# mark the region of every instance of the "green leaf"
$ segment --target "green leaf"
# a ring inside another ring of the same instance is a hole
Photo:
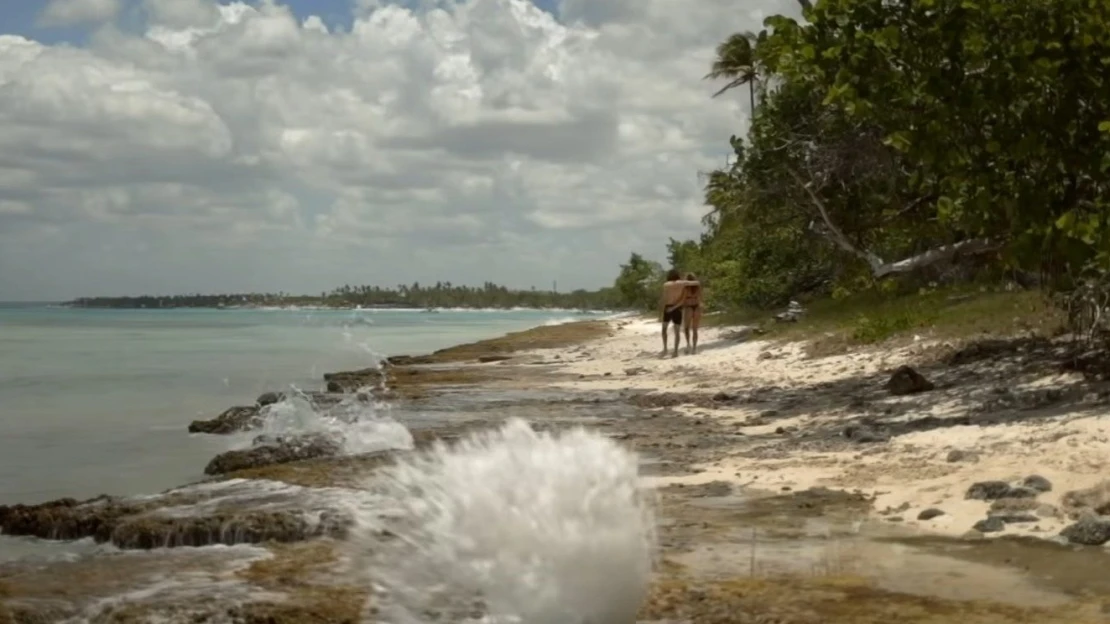
[[[955,206],[954,202],[950,197],[942,196],[937,200],[937,209],[938,217],[942,219],[948,218],[955,212]]]
[[[1056,220],[1055,225],[1058,230],[1065,231],[1070,231],[1075,227],[1076,221],[1076,215],[1074,211],[1069,210],[1062,215]]]
[[[910,148],[912,144],[908,133],[901,131],[889,135],[882,140],[884,144],[901,152],[907,152]]]

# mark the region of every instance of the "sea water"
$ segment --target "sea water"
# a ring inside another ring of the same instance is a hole
[[[229,440],[220,436],[189,435],[185,429],[192,419],[212,417],[233,404],[250,404],[261,392],[299,387],[318,390],[324,372],[372,366],[383,355],[423,352],[556,321],[588,317],[561,311],[444,311],[434,314],[417,311],[373,310],[102,310],[0,305],[0,503],[32,503],[67,496],[82,498],[102,494],[124,495],[156,492],[200,478],[204,466],[213,456],[228,449]]]
[[[347,548],[347,576],[374,589],[373,605],[363,621],[402,624],[448,621],[494,624],[631,624],[647,590],[655,549],[653,507],[639,480],[637,457],[602,435],[577,428],[559,433],[536,432],[523,419],[511,418],[499,428],[470,435],[451,447],[438,443],[370,476],[361,490],[319,489],[318,496],[347,511],[356,521]],[[183,436],[182,406],[203,408],[206,387],[225,403],[234,390],[253,393],[285,383],[314,380],[322,369],[367,365],[390,351],[418,352],[544,322],[550,313],[519,312],[483,317],[468,312],[426,320],[411,313],[383,313],[356,333],[348,316],[323,312],[297,322],[293,312],[103,312],[25,309],[5,312],[0,330],[3,413],[0,458],[7,498],[38,498],[114,490],[89,474],[113,475],[130,469],[153,474],[110,478],[116,494],[147,493],[188,480],[182,459],[203,449],[184,451],[194,439],[219,440],[216,436]],[[352,402],[348,410],[321,414],[295,392],[268,411],[263,430],[281,433],[322,429],[344,438],[347,452],[411,446],[411,437],[392,409]],[[206,578],[187,577],[166,591],[197,592],[231,602],[265,597],[228,593]],[[219,498],[273,495],[265,486],[290,489],[279,483],[231,481],[198,487],[222,488]],[[136,579],[136,588],[89,604],[86,619],[111,602],[154,599],[144,584],[165,576],[156,565],[150,579]],[[65,558],[102,556],[114,548],[79,542],[65,546]],[[9,562],[15,545],[32,542],[1,538]],[[224,555],[227,547],[202,547],[191,551]],[[209,500],[173,513],[200,513]],[[314,506],[310,496],[289,499],[299,506]],[[36,541],[38,559],[49,542]],[[420,336],[420,322],[436,327]],[[344,336],[327,343],[337,327]],[[306,374],[303,361],[315,363]],[[116,393],[101,387],[116,384]]]

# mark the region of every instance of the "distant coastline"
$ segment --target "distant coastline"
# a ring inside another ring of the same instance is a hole
[[[281,293],[251,293],[117,296],[84,297],[57,304],[69,308],[112,309],[270,309],[387,310],[501,310],[524,309],[594,312],[622,310],[616,291],[610,287],[592,291],[582,289],[569,292],[530,290],[515,290],[489,283],[475,287],[438,283],[432,286],[411,285],[386,288],[375,286],[345,286],[316,296]]]

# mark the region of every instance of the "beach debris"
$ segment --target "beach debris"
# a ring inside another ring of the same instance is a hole
[[[935,388],[934,384],[910,366],[904,365],[897,368],[891,376],[886,385],[886,388],[890,394],[897,396],[901,396],[923,392],[930,391]]]
[[[796,301],[791,300],[789,303],[786,311],[773,316],[777,322],[797,322],[805,312],[804,308]]]

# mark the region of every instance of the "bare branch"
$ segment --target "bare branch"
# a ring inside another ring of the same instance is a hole
[[[830,234],[829,238],[843,250],[856,256],[867,262],[873,271],[884,263],[879,257],[871,253],[861,250],[854,246],[839,228],[834,224],[824,203],[813,190],[802,178],[800,174],[791,167],[787,167],[787,171],[795,181],[804,191],[820,215]]]
[[[998,249],[1000,245],[996,242],[988,239],[971,239],[947,245],[943,245],[895,262],[886,262],[874,253],[856,247],[836,225],[832,220],[824,203],[810,185],[805,182],[799,173],[792,168],[787,168],[789,174],[804,191],[818,212],[828,232],[828,238],[843,250],[867,262],[874,277],[881,278],[897,274],[908,273],[952,258],[960,254],[971,254],[982,253]]]

